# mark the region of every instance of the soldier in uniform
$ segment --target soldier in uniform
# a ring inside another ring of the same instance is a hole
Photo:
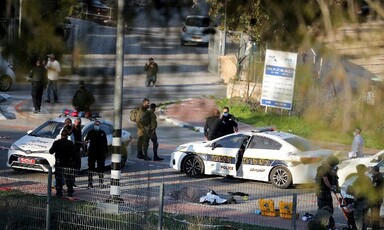
[[[151,121],[150,138],[151,142],[152,140],[153,146],[153,150],[154,156],[153,160],[156,161],[161,161],[165,159],[158,157],[158,149],[159,145],[157,136],[156,132],[157,124],[157,117],[155,113],[156,108],[156,104],[155,103],[151,103],[153,104],[150,104],[150,108],[149,111],[151,115]]]
[[[136,121],[138,133],[137,150],[138,151],[137,158],[146,160],[151,160],[151,159],[148,155],[149,140],[151,135],[151,115],[149,111],[148,110],[150,104],[149,99],[145,98],[143,100],[138,112],[138,116],[136,117]]]
[[[56,161],[55,164],[55,168],[56,190],[56,196],[62,196],[63,184],[63,179],[64,179],[68,189],[68,197],[72,197],[74,191],[73,187],[74,177],[74,172],[71,168],[71,165],[75,157],[74,147],[73,143],[68,138],[68,133],[65,129],[61,133],[61,139],[55,141],[49,151],[50,154],[55,154]]]

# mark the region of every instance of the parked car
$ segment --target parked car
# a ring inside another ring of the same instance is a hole
[[[187,16],[185,21],[183,24],[181,34],[180,42],[181,46],[183,46],[187,43],[193,43],[203,45],[208,45],[209,41],[209,37],[212,29],[211,25],[211,21],[210,17],[206,16],[198,15],[189,15],[191,16]]]
[[[357,175],[356,166],[359,164],[363,164],[367,166],[368,167],[372,167],[379,164],[380,166],[380,171],[384,172],[384,161],[383,163],[384,157],[384,150],[382,150],[375,154],[361,158],[354,158],[343,161],[338,165],[338,173],[337,171],[339,185],[343,185],[345,181],[349,179],[350,177],[355,176]]]
[[[14,83],[16,78],[15,75],[14,70],[12,65],[1,56],[1,53],[0,55],[0,91],[8,91]]]
[[[203,175],[212,175],[231,176],[238,178],[268,182],[272,183],[275,187],[284,189],[296,184],[314,183],[317,167],[321,165],[324,160],[333,153],[333,151],[319,148],[303,138],[293,134],[274,130],[270,128],[260,128],[250,132],[241,132],[227,135],[211,141],[201,141],[188,143],[178,146],[171,156],[170,167],[191,177],[199,177]]]
[[[33,130],[27,132],[28,134],[22,137],[11,145],[8,154],[7,166],[17,170],[18,169],[22,169],[47,172],[50,165],[54,172],[55,160],[55,156],[50,154],[49,151],[54,141],[61,137],[61,132],[64,126],[64,122],[66,118],[70,118],[73,122],[78,113],[66,110],[68,115],[62,115],[56,118],[48,120]],[[113,151],[112,147],[113,125],[110,121],[96,117],[88,117],[90,118],[81,117],[82,131],[82,137],[84,141],[89,131],[93,129],[93,125],[96,119],[101,123],[100,127],[107,135],[109,150],[105,161],[106,166],[111,165],[111,155]],[[121,149],[122,147],[121,167],[124,167],[127,159],[128,146],[131,140],[131,133],[123,129],[121,138],[122,144]],[[81,150],[81,170],[84,170],[88,168],[87,162],[88,158],[86,151]]]
[[[83,6],[82,13],[84,13],[86,18],[89,19],[100,22],[106,22],[111,20],[112,14],[112,8],[108,6],[101,0],[81,0],[81,2]]]

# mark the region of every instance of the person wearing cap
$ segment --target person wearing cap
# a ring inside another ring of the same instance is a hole
[[[95,99],[92,93],[86,89],[85,88],[85,84],[83,80],[79,81],[79,88],[75,93],[72,100],[72,104],[74,109],[78,111],[90,112],[90,107],[95,101]]]
[[[68,197],[72,197],[74,191],[73,187],[74,177],[74,172],[72,168],[71,170],[71,165],[75,158],[74,146],[72,141],[68,140],[68,134],[67,130],[62,130],[61,134],[61,138],[54,142],[49,150],[49,154],[55,154],[55,169],[56,191],[56,196],[62,197],[63,193],[62,194],[63,189],[63,180],[65,180],[66,185],[68,189]]]
[[[96,120],[94,123],[94,129],[90,130],[84,140],[89,142],[88,153],[88,187],[91,188],[93,187],[93,176],[95,173],[99,175],[99,185],[101,186],[103,183],[105,163],[105,158],[108,151],[108,145],[107,136],[105,132],[100,128],[100,121]],[[97,168],[94,166],[97,162]]]
[[[42,98],[44,89],[47,83],[47,72],[45,68],[44,69],[44,64],[42,60],[38,57],[36,61],[36,66],[34,66],[28,75],[29,81],[31,81],[31,85],[32,87],[31,92],[32,100],[34,107],[34,113],[39,113],[41,109]]]
[[[55,55],[53,54],[49,54],[48,57],[48,61],[45,67],[47,70],[48,81],[47,90],[47,100],[44,102],[50,103],[51,99],[51,90],[53,93],[53,98],[56,104],[57,102],[58,104],[58,96],[57,83],[59,74],[61,71],[61,67],[59,62],[55,59]]]
[[[150,87],[151,85],[151,83],[153,83],[152,87],[156,87],[156,83],[158,70],[158,64],[154,62],[154,60],[153,58],[149,58],[149,62],[146,63],[144,67],[144,71],[146,72],[146,78],[145,85],[146,87]]]
[[[360,128],[356,128],[354,132],[353,133],[354,137],[351,148],[351,153],[350,151],[349,156],[350,158],[363,157],[364,155],[363,153],[364,141],[361,135],[362,130]]]
[[[316,191],[318,210],[322,209],[323,207],[327,206],[331,208],[331,212],[333,215],[333,205],[332,192],[338,193],[338,187],[337,166],[339,162],[338,158],[331,154],[326,160],[317,170],[316,179]]]
[[[354,213],[355,224],[357,229],[366,229],[367,225],[368,202],[368,199],[371,195],[373,190],[373,186],[370,178],[365,174],[367,171],[367,167],[363,164],[359,164],[356,166],[357,174],[357,178],[352,185],[348,186],[347,193],[354,196],[354,209],[353,213]]]
[[[156,132],[157,124],[157,117],[155,113],[157,107],[155,103],[151,103],[149,109],[149,111],[151,115],[150,132],[149,130],[150,136],[150,140],[152,141],[153,145],[153,150],[154,156],[153,160],[156,161],[161,161],[165,159],[159,157],[158,154],[158,149],[159,145],[157,136]]]
[[[371,225],[373,230],[379,230],[380,228],[380,210],[382,203],[383,199],[384,185],[384,181],[383,176],[380,172],[380,170],[378,166],[374,166],[371,168],[372,178],[373,190],[372,195],[370,198],[371,219]]]

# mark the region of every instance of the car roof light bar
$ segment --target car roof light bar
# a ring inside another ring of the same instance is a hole
[[[86,118],[91,119],[101,118],[100,113],[96,112],[89,112],[79,111],[67,109],[63,109],[62,112],[63,113],[59,116],[65,116],[78,117],[82,117]]]
[[[258,133],[270,131],[274,131],[277,130],[273,127],[269,126],[270,127],[258,127],[250,132],[257,133]]]

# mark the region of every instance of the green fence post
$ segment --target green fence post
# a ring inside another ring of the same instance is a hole
[[[297,215],[296,213],[297,209],[296,211],[297,207],[297,193],[294,193],[293,196],[292,212],[292,221],[291,226],[292,228],[290,229],[296,230],[296,215]]]
[[[163,182],[160,186],[160,200],[159,215],[158,226],[158,230],[162,230],[162,226],[163,214],[164,198],[164,184]]]
[[[51,201],[51,197],[52,179],[52,169],[49,165],[48,167],[48,172],[47,195],[46,213],[46,230],[50,230],[51,226],[51,217],[50,219],[51,213],[50,207]]]

